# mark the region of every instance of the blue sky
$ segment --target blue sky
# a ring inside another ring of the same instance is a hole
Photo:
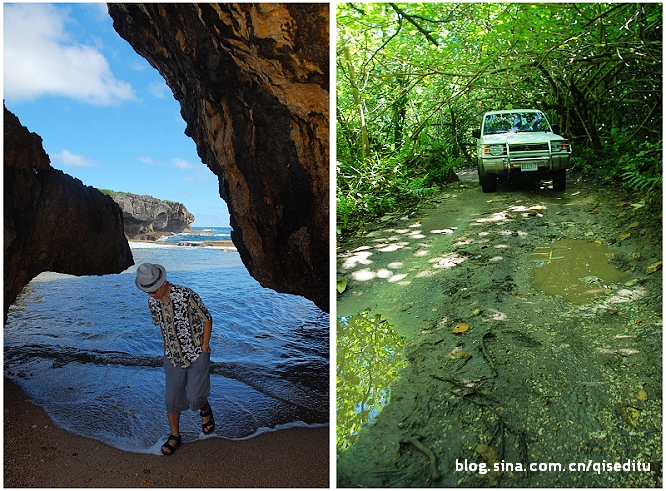
[[[52,166],[94,187],[154,196],[160,199],[182,202],[195,217],[194,227],[229,226],[229,216],[226,203],[219,197],[217,177],[200,161],[193,140],[184,135],[186,125],[180,114],[180,106],[159,73],[115,32],[105,4],[16,4],[4,4],[4,96],[6,106],[31,131],[41,136]]]

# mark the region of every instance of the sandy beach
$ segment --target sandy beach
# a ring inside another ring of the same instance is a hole
[[[29,402],[19,386],[4,378],[4,487],[230,487],[234,488],[255,487],[267,488],[286,487],[328,488],[330,484],[329,457],[329,428],[293,428],[264,434],[244,441],[231,441],[220,438],[211,438],[181,445],[172,456],[133,453],[119,450],[101,442],[72,434],[55,426],[43,409]],[[155,417],[165,417],[157,408]]]

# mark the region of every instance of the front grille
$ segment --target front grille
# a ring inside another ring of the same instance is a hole
[[[530,143],[526,144],[509,144],[509,152],[518,152],[541,151],[548,151],[548,143]]]

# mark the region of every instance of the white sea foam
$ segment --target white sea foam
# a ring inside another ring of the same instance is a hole
[[[177,244],[160,242],[154,241],[156,242],[141,242],[129,241],[130,248],[135,249],[158,248],[175,248],[179,246]]]

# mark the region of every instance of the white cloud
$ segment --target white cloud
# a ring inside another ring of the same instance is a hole
[[[171,94],[170,88],[166,84],[165,82],[154,82],[149,84],[149,92],[154,96],[160,99],[164,99],[167,95]]]
[[[202,166],[194,175],[203,181],[210,181],[217,180],[217,176],[205,166]]]
[[[72,153],[67,149],[63,149],[63,151],[58,153],[51,154],[51,157],[55,160],[59,162],[64,166],[71,167],[101,167],[101,164],[91,159],[89,159],[81,155],[77,155]]]
[[[65,30],[66,13],[52,5],[44,4],[10,4],[4,6],[4,97],[9,100],[33,100],[43,95],[56,95],[68,97],[95,105],[110,105],[125,100],[136,99],[135,94],[130,84],[115,78],[105,57],[97,49],[74,42]]]
[[[136,158],[143,163],[149,165],[154,165],[158,162],[155,162],[152,158],[144,156],[140,156]]]
[[[128,66],[133,70],[137,72],[141,72],[145,70],[149,65],[148,64],[141,61],[137,61],[135,60],[131,62],[130,62]]]
[[[185,170],[188,169],[198,169],[200,165],[192,164],[183,159],[179,158],[173,158],[172,161],[175,167]]]
[[[173,167],[183,170],[194,170],[194,172],[179,178],[190,183],[194,183],[198,180],[205,181],[210,181],[218,179],[213,172],[201,163],[195,164],[190,163],[184,159],[178,158],[172,158]]]

